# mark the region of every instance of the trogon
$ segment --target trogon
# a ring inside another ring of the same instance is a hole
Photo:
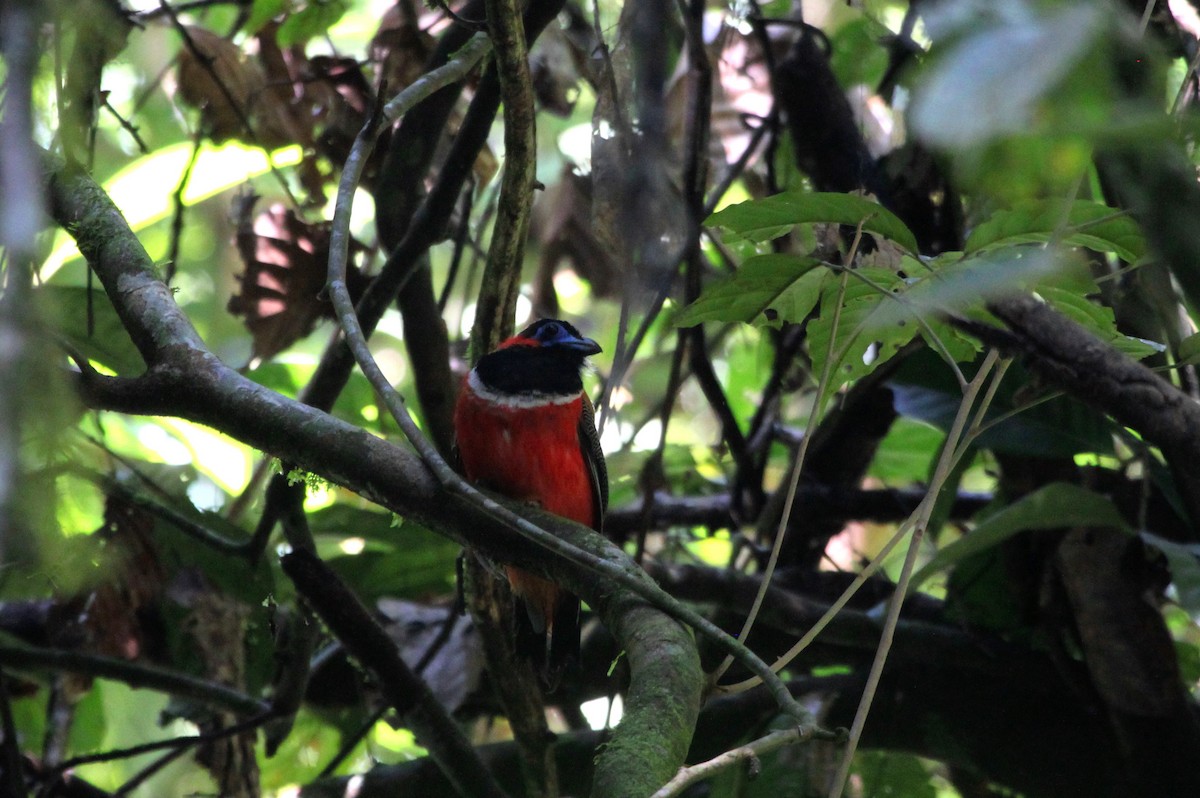
[[[599,345],[565,321],[543,318],[500,344],[496,350],[482,357],[465,378],[455,408],[456,447],[465,476],[473,483],[601,531],[608,498],[607,471],[594,421],[593,406],[583,389],[581,374],[587,357],[602,351]],[[578,658],[580,639],[580,600],[553,582],[514,567],[506,567],[508,582],[525,611],[516,613],[517,649],[532,658],[544,681],[553,688],[567,663]]]

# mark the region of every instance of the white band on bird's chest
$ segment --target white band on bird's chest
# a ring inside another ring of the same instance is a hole
[[[581,397],[582,391],[568,394],[551,394],[539,392],[533,392],[516,394],[496,391],[487,386],[480,378],[477,371],[472,369],[468,376],[468,386],[479,398],[489,403],[513,409],[528,409],[545,406],[570,404]]]

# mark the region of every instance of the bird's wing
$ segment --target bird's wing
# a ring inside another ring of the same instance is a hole
[[[578,424],[578,431],[581,448],[591,478],[595,522],[594,526],[597,531],[603,532],[603,517],[607,509],[609,488],[607,470],[599,436],[595,425],[593,404],[585,393],[582,398],[582,410]]]

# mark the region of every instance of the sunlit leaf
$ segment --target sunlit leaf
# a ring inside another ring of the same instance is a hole
[[[1133,358],[1142,358],[1165,351],[1164,345],[1124,335],[1117,330],[1114,313],[1111,309],[1097,304],[1078,294],[1052,287],[1040,287],[1037,292],[1051,305],[1061,313],[1079,324],[1106,343]]]
[[[192,145],[189,141],[159,148],[134,161],[115,174],[104,187],[132,229],[136,231],[165,218],[172,212],[174,191],[191,157]],[[220,147],[204,146],[198,156],[187,187],[182,196],[185,206],[194,204],[270,171],[272,164],[277,168],[298,164],[304,155],[301,146],[291,146],[269,153],[230,141]],[[80,255],[73,240],[61,233],[62,238],[39,271],[46,280],[63,264]]]
[[[917,253],[918,246],[914,235],[896,215],[874,201],[858,196],[839,193],[819,193],[792,191],[778,194],[759,200],[752,200],[731,206],[715,213],[705,222],[708,226],[725,228],[736,237],[760,241],[769,240],[785,234],[795,225],[806,223],[836,223],[854,227],[861,223],[863,231],[877,234],[894,242],[912,253]]]
[[[829,274],[816,259],[786,255],[772,254],[748,258],[734,275],[706,288],[698,299],[679,313],[675,320],[676,326],[692,326],[707,321],[774,323],[803,321],[815,306],[820,296],[821,285]]]
[[[894,272],[882,269],[858,269],[857,273],[871,282],[869,283],[848,275],[844,297],[836,280],[827,281],[822,292],[820,315],[811,321],[808,328],[809,351],[816,374],[824,373],[826,362],[832,354],[830,390],[868,373],[892,357],[920,331],[914,319],[904,314],[892,315],[891,310],[896,303],[888,293],[902,281]],[[836,312],[840,297],[843,305],[841,312]]]
[[[53,315],[57,329],[79,353],[120,375],[133,376],[145,371],[145,364],[106,294],[101,291],[88,292],[87,288],[44,285],[34,290],[37,301]],[[90,331],[88,326],[89,312],[93,325]]]
[[[916,590],[926,579],[968,557],[995,546],[1022,531],[1057,529],[1073,526],[1102,526],[1128,530],[1128,525],[1108,498],[1079,486],[1067,483],[1052,483],[1024,497],[981,522],[964,537],[943,548],[925,565],[913,575],[909,590]]]
[[[1045,97],[1062,83],[1091,47],[1103,28],[1104,9],[1094,4],[1069,4],[1043,14],[999,14],[984,21],[948,49],[931,67],[914,97],[910,119],[914,129],[926,142],[951,149],[979,146],[996,137],[1027,131],[1033,124]]]
[[[1112,252],[1126,262],[1134,263],[1144,255],[1145,243],[1140,227],[1130,216],[1100,203],[1078,199],[1070,204],[1057,198],[1024,201],[1009,209],[997,211],[990,218],[973,229],[967,239],[965,250],[969,253],[1005,245],[1025,243],[1043,243],[1054,240],[1070,246],[1079,246],[1103,252]]]

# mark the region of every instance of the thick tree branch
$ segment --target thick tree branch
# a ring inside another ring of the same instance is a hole
[[[310,551],[296,550],[283,558],[283,569],[353,657],[375,674],[385,697],[401,717],[463,798],[501,798],[505,794],[492,778],[456,724],[439,703],[428,686],[402,660],[394,642],[372,618],[368,611],[329,568]]]
[[[0,666],[16,670],[38,670],[76,673],[86,676],[120,681],[133,687],[156,690],[172,695],[188,698],[212,706],[249,716],[262,715],[270,710],[267,704],[223,685],[154,666],[125,660],[64,650],[18,645],[0,645]]]
[[[680,764],[698,701],[701,682],[694,643],[686,629],[648,606],[648,598],[716,635],[726,645],[737,646],[705,620],[667,597],[621,552],[591,530],[545,513],[527,513],[577,555],[550,558],[509,524],[497,520],[492,511],[443,486],[415,456],[349,424],[250,382],[208,352],[164,285],[154,278],[150,260],[105,194],[82,172],[59,166],[50,177],[54,212],[59,223],[73,232],[146,359],[152,364],[144,383],[152,389],[138,399],[142,381],[121,381],[113,399],[122,410],[172,415],[209,425],[247,444],[324,477],[487,556],[555,579],[596,608],[629,656],[633,666],[625,719],[615,734],[632,737],[651,728],[661,744],[630,747],[643,779],[665,782]],[[87,378],[86,395],[97,407],[107,407],[108,379]],[[799,718],[806,717],[789,695],[776,693],[782,704]],[[620,577],[620,582],[596,579],[595,569]],[[628,767],[627,763],[608,757],[608,768]]]
[[[487,0],[487,23],[495,49],[496,65],[504,108],[504,131],[505,161],[495,221],[471,336],[472,361],[490,350],[512,332],[526,237],[528,232],[536,168],[536,126],[533,89],[528,63],[526,39],[516,0]]]
[[[796,524],[811,523],[815,519],[832,524],[841,524],[853,520],[881,523],[898,522],[908,517],[925,496],[925,491],[918,489],[862,489],[817,482],[802,482],[798,488],[793,515]],[[658,492],[648,512],[641,500],[610,510],[605,519],[605,533],[620,540],[641,529],[662,530],[675,526],[705,527],[711,530],[737,529],[743,522],[735,518],[728,493],[705,496],[679,496]],[[970,518],[994,499],[990,494],[963,492],[954,497],[948,518],[959,520]]]
[[[1142,434],[1148,442],[1160,448],[1174,472],[1193,525],[1200,526],[1200,406],[1183,392],[1145,367],[1100,341],[1077,324],[1031,296],[1014,296],[990,302],[988,309],[1005,323],[1014,337],[1000,344],[1023,354],[1030,369],[1040,377]]]

